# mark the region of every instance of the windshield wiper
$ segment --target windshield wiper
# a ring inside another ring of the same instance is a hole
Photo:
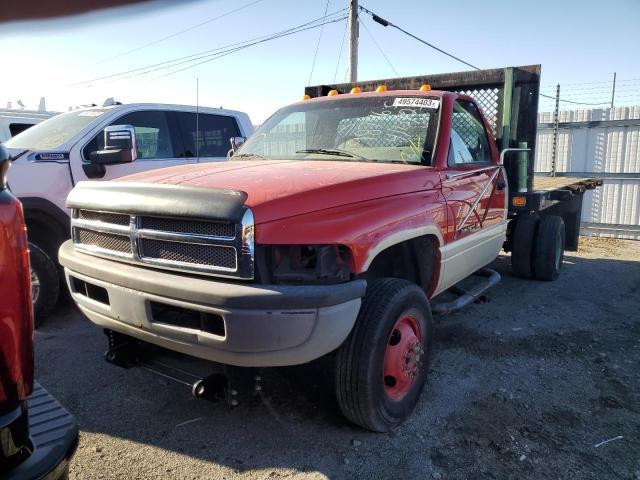
[[[267,160],[267,158],[259,154],[255,153],[240,153],[242,154],[233,155],[233,157],[231,157],[235,159],[240,158],[256,157],[262,159]]]
[[[366,160],[366,158],[362,156],[354,154],[350,152],[342,150],[336,149],[323,149],[306,149],[298,150],[294,153],[303,153],[320,154],[337,156],[355,158]]]
[[[11,158],[11,161],[15,161],[21,157],[26,153],[29,152],[29,149],[25,149],[16,155]]]

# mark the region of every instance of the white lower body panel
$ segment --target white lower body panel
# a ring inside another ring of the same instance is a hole
[[[434,296],[446,290],[479,269],[491,263],[498,255],[505,241],[508,221],[506,220],[498,224],[484,228],[479,231],[441,247],[441,264],[439,280]]]

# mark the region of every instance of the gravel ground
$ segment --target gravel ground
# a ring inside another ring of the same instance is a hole
[[[342,419],[331,393],[324,386],[323,364],[275,370],[266,374],[263,401],[231,410],[221,404],[191,398],[188,388],[138,368],[126,370],[107,364],[102,357],[107,338],[71,306],[48,320],[36,335],[37,377],[77,417],[81,428],[81,441],[71,467],[71,479],[141,478],[246,479],[299,478],[497,478],[502,479],[577,478],[592,479],[615,478],[640,480],[640,242],[583,238],[580,253],[567,255],[561,279],[552,283],[519,280],[510,275],[508,256],[500,257],[493,266],[503,275],[503,282],[488,293],[486,303],[473,305],[454,315],[439,319],[436,348],[427,387],[411,419],[390,434],[373,434],[354,427]]]

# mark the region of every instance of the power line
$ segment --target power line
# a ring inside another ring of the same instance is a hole
[[[393,27],[418,41],[441,53],[466,65],[476,70],[480,70],[480,68],[428,42],[420,38],[404,29],[381,17],[361,5],[359,9],[370,15],[375,22],[380,24],[386,27],[389,26]]]
[[[262,43],[280,38],[316,28],[321,27],[327,24],[339,22],[346,19],[348,17],[344,16],[339,18],[331,20],[315,25],[281,34],[275,35],[271,37],[238,47],[230,51],[217,55],[213,58],[209,58],[200,62],[185,67],[163,75],[159,78],[163,78],[190,69],[217,59],[243,49]],[[176,65],[170,65],[172,66],[162,68],[170,68]]]
[[[342,54],[348,28],[349,23],[345,21],[345,27],[343,33],[341,44],[340,46],[338,58],[335,71],[334,74],[333,83],[337,82],[336,81],[337,76]]]
[[[160,38],[132,49],[102,60],[97,63],[105,63],[110,61],[130,54],[157,44],[185,33],[217,20],[247,8],[265,0],[254,0],[254,1],[202,22],[171,34]]]
[[[321,17],[291,28],[273,34],[269,34],[211,49],[161,62],[140,67],[108,75],[87,80],[70,85],[71,86],[77,86],[114,78],[138,72],[147,73],[153,70],[142,72],[150,68],[164,66],[163,68],[169,68],[193,61],[197,61],[207,57],[216,55],[227,52],[229,48],[246,45],[252,42],[263,40],[267,40],[284,36],[291,32],[303,31],[303,27],[313,25],[312,29],[321,25],[318,22],[334,17],[339,14],[343,13],[348,9],[344,8],[323,17]],[[343,16],[337,19],[338,21],[347,17]],[[129,78],[136,75],[130,75],[122,78]]]
[[[612,84],[612,83],[611,79],[606,81],[584,82],[579,83],[575,83],[563,84],[563,88],[565,86],[576,86],[585,85],[608,84]],[[625,82],[639,81],[640,79],[640,78],[635,78],[633,79],[616,80],[616,83]],[[555,85],[555,84],[550,83],[541,84],[544,86],[548,86]]]
[[[379,51],[393,71],[395,75],[399,77],[400,76],[389,59],[384,52],[380,46],[377,42],[372,34],[367,27],[365,22],[359,20],[359,22],[364,28],[366,32],[369,36]]]
[[[399,30],[418,41],[436,50],[451,58],[456,60],[476,70],[480,70],[480,68],[424,40],[412,34],[404,29],[381,17],[361,5],[360,9],[371,16],[374,21],[386,27],[389,26],[393,27]],[[560,98],[559,101],[572,104],[597,106],[605,104],[610,102],[593,103],[573,101]],[[556,97],[540,93],[540,96],[551,99],[555,99]]]
[[[562,102],[580,105],[584,105],[597,106],[610,103],[610,102],[591,103],[585,102],[579,102],[560,98],[559,101]],[[555,100],[557,98],[556,97],[540,93],[540,96],[543,97]]]
[[[268,40],[307,29],[300,28],[322,21],[324,18],[319,18],[274,34],[268,34],[243,41],[185,56],[166,61],[137,68],[79,83],[82,84],[99,80],[108,79],[115,77],[121,77],[121,79],[130,78],[138,75],[137,71],[141,75],[165,68],[169,68],[180,65],[200,60],[207,57],[216,56],[223,54],[236,49],[228,47],[234,47],[247,45],[252,42],[258,42],[264,40]],[[327,18],[331,17],[340,11],[330,14]],[[121,75],[134,74],[123,77]],[[153,67],[160,67],[149,70],[147,70]],[[312,27],[313,28],[319,26],[319,24]],[[340,19],[346,18],[342,16]]]
[[[322,24],[319,34],[313,59],[309,78],[308,85],[311,85],[311,82],[314,69],[316,61],[320,43],[322,36],[324,24],[323,26]],[[327,0],[325,7],[324,16],[324,18],[326,18],[330,0]]]
[[[569,87],[565,90],[573,94],[584,95],[589,95],[610,94],[612,88],[612,84],[607,87],[604,87],[596,89],[576,89]],[[637,90],[640,86],[640,85],[620,85],[616,84],[616,90]],[[550,87],[543,87],[542,90],[548,92],[552,90]]]

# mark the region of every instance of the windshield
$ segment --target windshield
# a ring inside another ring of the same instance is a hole
[[[330,160],[384,162],[430,165],[440,102],[438,98],[398,96],[376,96],[294,104],[278,111],[262,125],[236,153],[234,159],[272,158],[302,160]]]
[[[44,121],[36,125],[17,135],[5,143],[6,147],[34,150],[51,149],[55,149],[59,147],[75,135],[81,130],[98,117],[105,113],[105,110],[95,109],[70,112],[58,115]]]

